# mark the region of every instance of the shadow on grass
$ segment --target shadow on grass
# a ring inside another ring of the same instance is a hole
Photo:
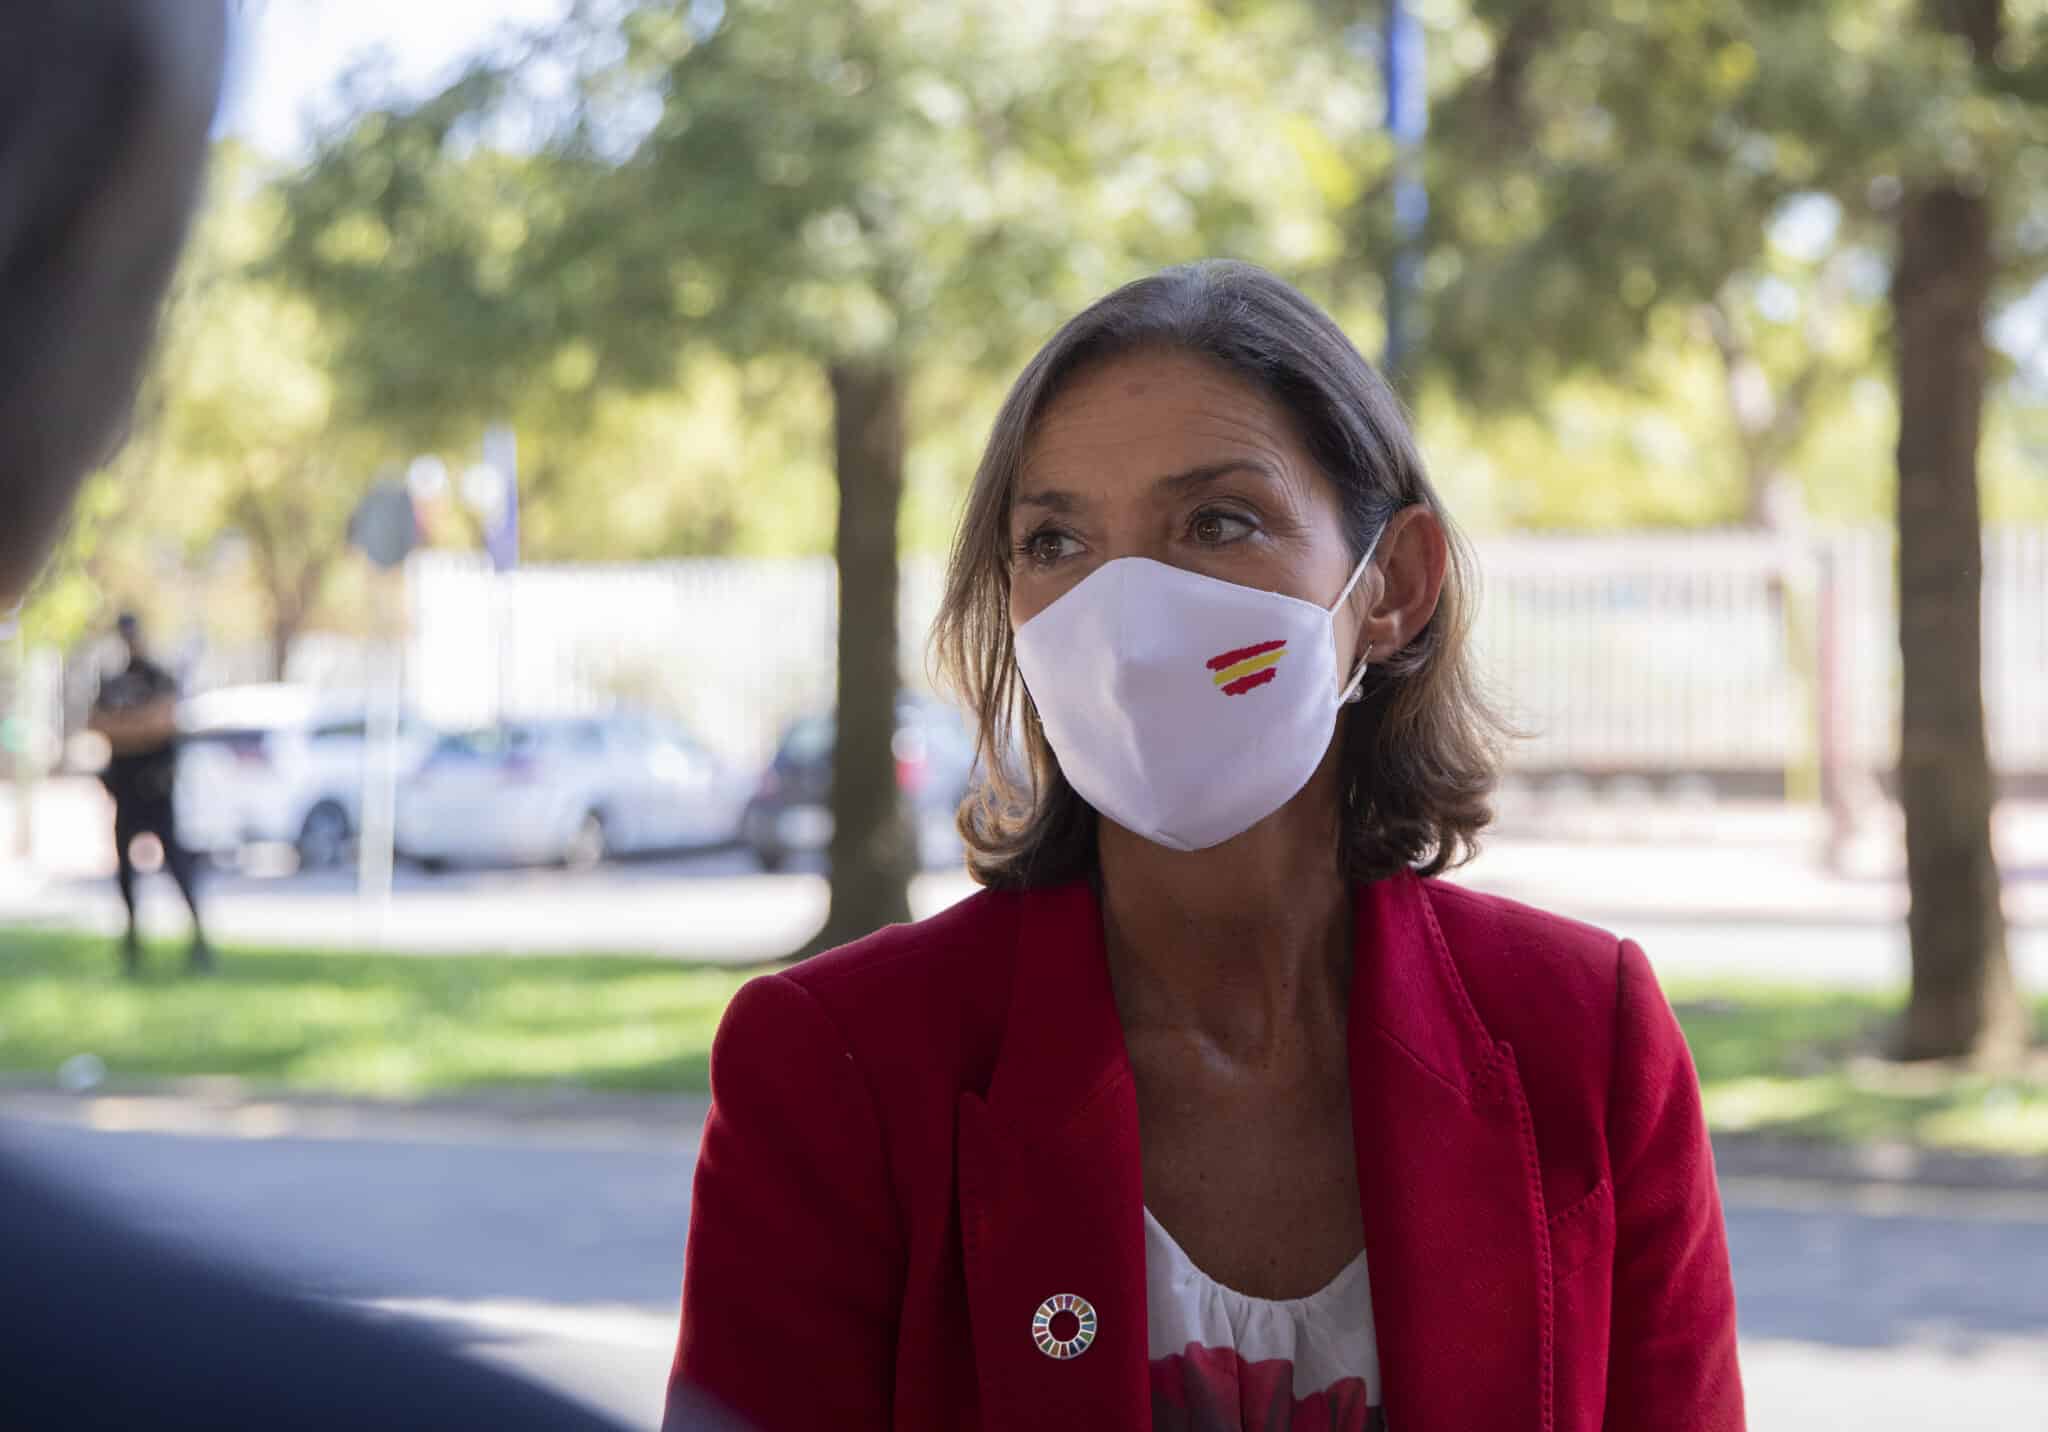
[[[1673,1007],[1684,1030],[1703,1083],[1762,1072],[1815,1072],[1857,1051],[1876,1048],[1883,1021],[1895,1013],[1895,1004],[1867,994],[1760,986],[1717,986],[1694,993],[1674,993]]]
[[[1884,1057],[1902,1002],[1874,994],[1766,984],[1723,984],[1676,987],[1674,1005],[1698,1066],[1709,1123],[1718,1131],[1739,1131],[1842,1142],[1890,1140],[1971,1151],[2029,1155],[2048,1154],[2048,1084],[2033,1065],[2010,1071],[1988,1071],[1953,1062],[1897,1063]],[[2048,1000],[2033,1008],[2038,1036],[2048,1044]]]

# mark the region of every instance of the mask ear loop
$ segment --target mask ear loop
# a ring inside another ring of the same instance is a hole
[[[1367,670],[1373,644],[1369,640],[1359,659],[1355,673],[1339,699],[1339,705],[1350,704],[1362,699],[1362,683]]]
[[[1383,524],[1380,530],[1376,533],[1333,606],[1329,609],[1332,617],[1341,609],[1358,584],[1371,561],[1380,540],[1389,524]],[[1354,672],[1339,698],[1340,705],[1353,703],[1362,697],[1361,687],[1373,645],[1368,640]]]

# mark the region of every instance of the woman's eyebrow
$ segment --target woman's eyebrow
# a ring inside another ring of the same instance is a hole
[[[1204,464],[1156,479],[1152,485],[1154,490],[1179,496],[1236,472],[1248,472],[1277,481],[1278,475],[1268,463],[1252,457],[1238,457]],[[1083,498],[1068,490],[1053,488],[1038,488],[1021,493],[1012,501],[1013,510],[1032,508],[1065,514],[1076,512],[1086,505]]]
[[[1269,464],[1259,459],[1248,457],[1238,457],[1205,464],[1157,479],[1154,485],[1155,489],[1181,494],[1236,472],[1250,472],[1269,479],[1277,480],[1278,475]]]
[[[1033,507],[1060,513],[1072,513],[1082,506],[1081,500],[1074,494],[1064,490],[1047,488],[1020,493],[1012,502],[1013,508]]]

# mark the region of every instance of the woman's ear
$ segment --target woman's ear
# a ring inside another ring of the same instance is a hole
[[[1399,510],[1390,521],[1373,557],[1373,568],[1361,584],[1369,605],[1359,630],[1360,643],[1370,642],[1373,654],[1382,661],[1390,660],[1425,628],[1438,606],[1448,565],[1448,544],[1444,529],[1434,510],[1417,502]]]

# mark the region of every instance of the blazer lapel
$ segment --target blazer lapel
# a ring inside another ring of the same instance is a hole
[[[1142,1175],[1135,1089],[1105,963],[1098,906],[1084,883],[1023,897],[1008,1026],[986,1100],[966,1093],[959,1100],[957,1139],[960,1207],[973,1342],[986,1428],[993,1432],[1053,1427],[1121,1432],[1149,1426]],[[1085,1351],[1056,1359],[1040,1349],[1033,1320],[1042,1303],[1060,1294],[1077,1295],[1094,1310],[1094,1330]]]
[[[1491,1037],[1473,1009],[1418,879],[1406,872],[1358,891],[1349,1033],[1355,1145],[1387,1420],[1391,1432],[1466,1432],[1476,1427],[1552,1428],[1549,1245],[1533,1130],[1511,1049]],[[958,1110],[959,1195],[973,1343],[988,1432],[1016,1432],[1048,1426],[1121,1432],[1150,1426],[1141,1165],[1135,1091],[1103,954],[1099,909],[1085,884],[1023,898],[1008,1028],[986,1099],[963,1093]],[[1058,1293],[1083,1297],[1096,1313],[1095,1338],[1079,1356],[1054,1359],[1032,1337],[1037,1308]]]
[[[1460,1432],[1479,1427],[1552,1428],[1549,1242],[1533,1130],[1511,1049],[1489,1035],[1472,1006],[1417,877],[1405,872],[1359,890],[1349,1029],[1355,1147],[1387,1422],[1391,1432]]]

